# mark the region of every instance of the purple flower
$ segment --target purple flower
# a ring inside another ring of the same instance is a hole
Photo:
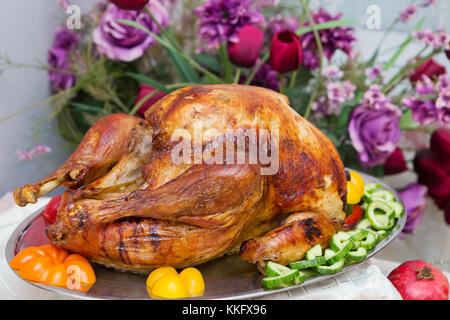
[[[143,31],[137,28],[118,23],[116,20],[121,19],[125,19],[134,21],[144,26],[154,33],[159,35],[160,31],[158,27],[144,10],[135,11],[123,10],[113,4],[109,4],[104,13],[99,24],[93,31],[93,40],[100,52],[106,55],[110,59],[122,61],[132,61],[140,58],[148,47],[155,43],[155,39]],[[158,0],[153,0],[149,2],[148,7],[158,22],[165,28],[168,24],[168,13]]]
[[[438,92],[450,89],[450,78],[447,78],[446,75],[441,75],[440,77],[439,75],[438,81],[436,85],[436,88]]]
[[[267,88],[271,89],[275,91],[278,91],[280,86],[278,72],[272,69],[269,63],[264,63],[262,66],[255,75],[251,83],[253,85],[261,86]]]
[[[438,99],[436,101],[436,107],[440,109],[445,108],[450,108],[450,89],[448,89],[444,91],[440,91]]]
[[[341,104],[346,101],[354,98],[354,91],[356,88],[349,80],[342,82],[329,82],[327,85],[327,92],[328,98],[331,102],[333,104]]]
[[[62,48],[62,49],[71,50],[73,49],[79,44],[80,40],[80,36],[76,34],[72,31],[70,29],[64,28],[58,28],[55,32],[53,47]]]
[[[23,150],[25,151],[17,151],[18,157],[19,157],[19,161],[26,160],[26,161],[30,161],[32,160],[34,156],[51,152],[51,148],[47,146],[42,144],[39,144],[37,145],[29,151]]]
[[[356,40],[354,36],[354,29],[349,27],[336,27],[317,31],[320,32],[319,33],[323,48],[324,55],[330,60],[338,48],[343,51],[352,58],[353,54],[352,42]],[[309,32],[302,36],[303,60],[303,64],[310,69],[316,69],[319,65],[319,56],[315,39],[313,32]],[[321,8],[316,13],[312,13],[313,20],[316,24],[340,19],[342,15],[341,13],[335,16],[330,15],[325,9]],[[308,26],[310,22],[306,22],[303,26]]]
[[[265,22],[264,16],[258,12],[251,10],[251,0],[206,0],[202,5],[196,8],[194,12],[199,18],[197,24],[199,27],[199,33],[207,42],[209,47],[217,47],[219,44],[227,41],[234,42],[238,42],[237,34],[242,27],[248,25],[253,25]]]
[[[363,166],[370,167],[384,163],[387,158],[396,148],[401,135],[401,131],[399,124],[401,114],[400,110],[391,103],[379,90],[378,86],[372,86],[365,95],[360,106],[354,109],[352,113],[349,125],[349,134],[353,145],[358,153],[359,159]]]
[[[322,72],[323,76],[330,78],[337,79],[342,77],[343,76],[343,72],[333,65],[332,65],[325,67]]]
[[[436,0],[426,0],[422,5],[422,7],[427,7],[433,5],[437,4],[436,3]]]
[[[417,6],[415,5],[410,5],[406,7],[405,12],[404,10],[401,14],[400,12],[400,19],[405,23],[410,20],[414,18],[415,15],[417,10]]]
[[[293,17],[284,17],[280,15],[277,15],[269,21],[268,26],[271,31],[272,34],[285,30],[288,30],[294,32],[299,28],[299,21],[297,18]]]
[[[427,187],[416,183],[412,183],[404,189],[398,192],[404,204],[407,217],[406,224],[402,232],[405,233],[413,233],[415,228],[419,225],[422,219],[423,213],[426,206],[427,205],[425,197],[427,193]]]
[[[438,120],[438,111],[435,104],[432,100],[426,101],[424,102],[419,100],[415,100],[410,107],[412,110],[412,118],[416,121],[423,125],[428,125]],[[403,99],[405,106],[409,107],[405,102]]]
[[[374,81],[383,76],[384,72],[383,73],[381,65],[375,65],[377,66],[367,68],[365,71],[365,75],[372,81]]]
[[[75,83],[75,76],[71,72],[70,61],[69,56],[70,52],[66,49],[54,47],[48,51],[48,64],[51,69],[48,73],[53,92],[70,89]]]
[[[416,93],[420,96],[421,95],[435,94],[434,84],[433,83],[429,77],[425,75],[422,75],[421,79],[416,83],[415,88]]]
[[[72,73],[71,66],[70,54],[79,44],[80,40],[80,36],[77,35],[70,30],[65,28],[60,28],[55,31],[54,40],[52,47],[48,52],[48,65],[50,69],[48,72],[49,78],[53,91],[57,92],[57,91],[69,89],[74,85],[76,79]]]
[[[450,34],[447,34],[443,28],[438,29],[434,34],[431,29],[427,28],[422,31],[420,30],[412,32],[412,35],[424,44],[428,46],[433,46],[434,50],[442,49],[446,50],[450,50]]]

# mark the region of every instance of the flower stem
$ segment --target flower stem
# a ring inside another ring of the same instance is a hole
[[[238,84],[239,82],[240,77],[241,73],[241,68],[237,68],[234,79],[233,84]]]
[[[221,44],[219,50],[219,56],[222,63],[224,72],[225,80],[226,83],[231,83],[232,79],[232,67],[229,59],[228,58],[226,46],[225,44]]]
[[[285,85],[284,86],[285,80],[285,73],[281,73],[283,74],[280,74],[280,80],[279,78],[280,86],[280,93],[284,94],[282,93],[284,93],[284,89]]]
[[[129,113],[130,115],[134,115],[144,103],[148,101],[148,100],[159,92],[159,91],[160,90],[156,89],[149,93],[140,100],[133,108]]]
[[[147,5],[143,8],[145,8],[145,10],[148,14],[152,20],[157,26],[161,32],[169,41],[177,50],[181,51],[183,50],[181,46],[176,40],[176,39],[169,34],[165,29],[158,21],[154,16]]]
[[[322,70],[323,50],[321,40],[314,21],[308,6],[305,0],[301,0],[302,3],[307,15],[308,20],[312,28],[319,54],[319,65],[318,76],[317,80],[306,109],[304,116],[307,120],[311,111],[311,108],[316,96],[321,83],[322,75]]]
[[[245,83],[247,85],[249,85],[258,71],[259,71],[262,66],[269,58],[269,52],[266,52],[259,62],[252,70],[250,74]]]
[[[298,70],[294,71],[292,75],[290,80],[289,89],[292,89],[295,85],[296,80],[298,72]]]

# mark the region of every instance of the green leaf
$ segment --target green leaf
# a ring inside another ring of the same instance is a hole
[[[353,107],[351,106],[345,106],[340,113],[338,117],[337,126],[341,128],[342,127],[346,127],[349,122],[350,115],[353,109]]]
[[[413,38],[410,34],[396,51],[391,58],[385,65],[383,68],[385,71],[391,68],[395,63],[413,39]],[[414,30],[417,30],[421,28],[425,20],[423,17],[415,27]]]
[[[167,51],[174,64],[176,70],[182,82],[192,82],[197,83],[199,82],[199,78],[196,72],[190,64],[174,50],[169,48],[166,48]],[[170,30],[166,29],[166,31],[169,35],[173,37],[172,32],[171,34]]]
[[[211,55],[202,53],[198,54],[194,57],[196,61],[210,70],[216,73],[220,73],[221,71],[221,64],[217,58]]]
[[[70,105],[74,107],[83,111],[93,112],[97,113],[101,112],[105,112],[105,111],[102,107],[98,106],[94,106],[76,102],[71,102]]]
[[[145,83],[152,86],[157,89],[163,92],[168,93],[172,90],[169,89],[163,84],[158,81],[151,78],[147,76],[140,74],[131,72],[127,72],[126,75],[131,77],[140,83]]]
[[[408,109],[403,115],[400,121],[399,125],[402,130],[408,130],[416,128],[420,126],[412,117],[412,110],[410,109]]]
[[[315,25],[316,30],[320,30],[338,27],[355,24],[358,23],[358,20],[333,20],[335,21],[330,21],[318,24]],[[306,33],[314,31],[312,30],[314,29],[310,26],[306,26],[308,27],[300,27],[296,32],[297,35],[300,36]]]

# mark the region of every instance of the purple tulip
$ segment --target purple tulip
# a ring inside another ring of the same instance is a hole
[[[406,224],[403,230],[403,233],[413,233],[415,228],[419,225],[422,219],[423,213],[426,206],[427,205],[425,196],[427,192],[427,187],[416,183],[412,183],[404,189],[398,192],[404,203],[407,216]]]
[[[161,33],[158,27],[144,10],[135,11],[123,10],[113,4],[109,4],[104,13],[99,24],[93,31],[93,40],[99,51],[104,54],[110,59],[129,62],[140,58],[148,47],[155,43],[155,39],[143,31],[137,28],[118,23],[116,20],[121,19],[132,20],[144,26],[154,33],[157,34]],[[151,0],[148,7],[158,22],[165,28],[168,24],[168,13],[158,0]]]

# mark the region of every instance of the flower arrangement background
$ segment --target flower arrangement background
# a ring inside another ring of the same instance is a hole
[[[310,9],[308,0],[291,1],[263,0],[189,0],[185,1],[163,0],[113,0],[97,2],[93,10],[82,17],[82,30],[72,30],[62,27],[55,30],[53,45],[49,50],[47,70],[53,94],[45,102],[51,109],[50,116],[56,119],[59,132],[75,148],[87,130],[96,120],[110,113],[123,112],[140,116],[161,97],[181,87],[207,83],[237,83],[261,86],[284,93],[289,97],[292,106],[299,114],[312,121],[329,136],[338,149],[345,165],[378,176],[399,173],[408,170],[401,141],[415,134],[432,133],[430,149],[408,148],[409,153],[413,152],[413,166],[418,175],[418,183],[405,187],[401,194],[407,206],[408,222],[405,232],[412,232],[420,221],[427,192],[445,212],[446,222],[450,223],[450,82],[444,67],[433,60],[433,56],[446,54],[450,58],[450,36],[444,29],[434,30],[422,28],[424,18],[414,20],[415,26],[385,63],[380,62],[381,41],[370,59],[365,60],[355,49],[357,41],[353,27],[357,21],[342,19],[342,14],[332,14],[324,8]],[[422,8],[435,5],[435,0],[413,1],[400,13],[387,32],[397,24],[410,23]],[[423,46],[407,64],[395,68],[397,62],[414,41]],[[34,156],[51,151],[49,147],[40,144],[19,154],[20,160],[31,160]],[[5,57],[0,57],[0,69],[21,66]],[[70,3],[61,0],[60,5],[65,9]]]

